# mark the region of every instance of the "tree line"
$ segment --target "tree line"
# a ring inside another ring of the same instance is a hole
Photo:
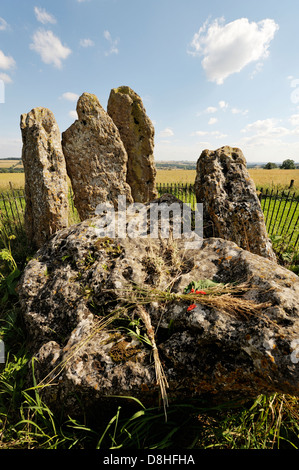
[[[295,169],[297,168],[295,164],[294,160],[289,159],[285,159],[280,166],[274,163],[270,162],[267,163],[264,167],[264,169],[272,169],[276,168],[285,169]]]

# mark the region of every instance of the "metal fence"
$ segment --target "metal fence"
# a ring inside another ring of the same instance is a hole
[[[295,192],[283,192],[266,190],[265,192],[261,191],[259,195],[267,229],[269,235],[285,237],[294,246],[299,245],[299,199]],[[25,196],[23,188],[17,190],[12,188],[8,191],[0,192],[0,220],[12,234],[23,230],[25,206]],[[172,194],[184,202],[190,204],[193,209],[196,203],[196,198],[193,185],[176,183],[168,184],[157,184],[157,189],[159,196],[166,193]],[[74,205],[72,192],[70,188],[69,196],[70,204],[70,220],[76,222],[79,220]]]

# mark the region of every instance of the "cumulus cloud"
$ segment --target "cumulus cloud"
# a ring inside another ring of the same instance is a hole
[[[192,134],[190,135],[195,136],[200,136],[198,137],[207,136],[213,137],[217,139],[222,139],[228,136],[227,135],[227,134],[222,133],[219,131],[207,132],[209,131],[196,131]]]
[[[299,127],[299,114],[294,114],[290,117],[289,121],[293,127],[294,126]]]
[[[83,39],[81,39],[80,42],[80,46],[85,48],[89,47],[93,47],[95,45],[93,41],[91,39],[87,38]]]
[[[216,118],[210,118],[209,122],[208,123],[209,125],[213,125],[217,123],[218,121],[218,119]]]
[[[236,109],[235,107],[231,109],[232,114],[240,114],[244,115],[248,114],[248,109],[244,110],[237,108]]]
[[[269,118],[264,120],[258,120],[254,122],[247,125],[241,132],[244,133],[253,132],[260,136],[282,136],[289,135],[291,131],[288,128],[278,125],[280,121],[274,118]]]
[[[110,32],[107,30],[105,30],[104,33],[104,38],[109,42],[110,46],[110,47],[109,51],[106,51],[105,54],[107,56],[111,54],[118,54],[119,52],[117,45],[118,45],[119,40],[117,39],[112,39]]]
[[[3,31],[7,29],[8,28],[8,24],[1,16],[0,19],[0,31]]]
[[[60,68],[62,67],[62,60],[64,60],[70,55],[71,51],[68,47],[63,45],[58,37],[54,35],[52,31],[48,30],[40,29],[33,34],[33,43],[30,44],[30,48],[35,51],[40,55],[43,62],[47,64],[53,64],[55,67]]]
[[[6,56],[0,49],[0,69],[4,70],[8,70],[14,67],[15,65],[15,60],[10,56]]]
[[[206,108],[205,112],[209,114],[211,114],[217,112],[218,108],[217,110],[217,107],[209,106],[210,107]]]
[[[246,18],[241,18],[226,24],[224,18],[214,20],[211,24],[207,20],[204,24],[194,36],[190,45],[189,53],[195,56],[203,56],[202,65],[208,79],[218,84],[222,84],[226,78],[232,74],[240,72],[245,66],[253,62],[257,62],[261,65],[263,59],[267,58],[269,54],[269,47],[279,26],[271,19],[266,19],[259,22],[251,22]]]
[[[223,100],[221,100],[220,102],[219,100],[219,105],[220,109],[226,109],[228,107],[228,103]]]
[[[37,21],[38,21],[43,24],[49,23],[54,24],[56,23],[56,20],[54,16],[46,11],[45,9],[37,7],[34,7],[34,12],[37,19]]]
[[[76,110],[72,110],[69,112],[69,116],[73,119],[77,120],[78,119],[78,115]]]
[[[79,99],[79,95],[75,93],[71,92],[66,92],[62,94],[61,98],[66,100],[69,101],[75,102],[76,101]]]
[[[288,120],[293,126],[292,128],[281,125],[281,120],[273,118],[270,118],[262,120],[258,120],[252,123],[248,124],[245,128],[241,130],[244,136],[240,141],[238,145],[242,148],[242,146],[247,146],[258,149],[259,146],[266,147],[273,147],[273,151],[277,150],[278,146],[284,144],[285,146],[289,145],[288,139],[294,137],[297,141],[299,132],[299,115],[294,115]]]
[[[1,80],[5,83],[7,84],[12,83],[12,79],[11,78],[8,74],[4,73],[0,73],[0,80]]]
[[[164,138],[169,137],[170,137],[174,136],[174,132],[170,128],[166,128],[160,132],[159,135],[159,136]]]

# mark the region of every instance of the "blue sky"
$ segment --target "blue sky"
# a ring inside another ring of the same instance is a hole
[[[249,162],[279,162],[290,157],[299,163],[299,65],[298,56],[299,34],[299,3],[294,0],[253,0],[249,2],[232,0],[89,0],[1,0],[0,9],[0,157],[19,157],[21,153],[20,115],[37,106],[47,107],[54,113],[61,132],[67,129],[76,119],[76,101],[83,92],[95,93],[106,110],[110,89],[127,84],[140,95],[148,114],[155,126],[155,160],[183,160],[196,161],[204,148],[214,149],[227,145],[240,147]]]

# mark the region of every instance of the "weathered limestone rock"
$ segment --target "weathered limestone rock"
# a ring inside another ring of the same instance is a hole
[[[39,247],[48,240],[51,235],[68,225],[68,191],[66,167],[61,145],[61,135],[53,113],[45,108],[39,107],[32,110],[27,114],[22,114],[20,124],[23,142],[22,157],[25,175],[25,197],[26,201],[25,218],[25,226],[28,238],[32,243]]]
[[[242,248],[275,261],[276,259],[271,243],[268,237],[263,214],[254,183],[247,170],[244,155],[240,149],[226,146],[214,151],[204,150],[197,163],[197,171],[195,183],[195,190],[197,201],[203,203],[204,225],[204,237],[218,237],[232,241]]]
[[[111,91],[108,102],[107,111],[116,125],[119,131],[128,155],[128,164],[127,181],[131,188],[133,198],[135,202],[148,202],[156,198],[157,194],[155,181],[156,175],[156,170],[154,160],[154,127],[151,121],[147,115],[141,99],[132,89],[127,86],[122,86]]]
[[[95,95],[85,93],[78,99],[77,108],[78,119],[62,134],[62,146],[66,161],[67,171],[72,183],[74,195],[74,203],[82,220],[95,216],[95,207],[100,203],[112,203],[116,208],[118,194],[126,197],[128,203],[132,202],[131,190],[126,182],[127,168],[127,154],[116,127],[112,120],[103,108]]]
[[[31,353],[39,359],[35,364],[35,375],[38,383],[49,384],[53,379],[54,385],[42,389],[43,399],[53,408],[62,406],[72,415],[80,412],[79,397],[87,414],[104,409],[114,400],[110,396],[130,396],[139,398],[144,405],[158,406],[160,389],[156,382],[153,348],[141,338],[147,335],[156,348],[165,376],[168,400],[199,398],[208,399],[210,403],[221,403],[231,399],[248,399],[262,394],[283,393],[299,396],[299,277],[267,259],[242,249],[232,242],[214,238],[204,240],[201,250],[186,250],[184,238],[175,240],[143,238],[99,238],[97,226],[101,217],[90,220],[58,232],[27,266],[18,287],[20,303],[28,333]],[[216,283],[215,287],[205,287],[206,294],[183,295],[187,286],[193,281],[209,280]],[[128,328],[135,331],[131,319],[140,329],[140,340],[129,334]]]

